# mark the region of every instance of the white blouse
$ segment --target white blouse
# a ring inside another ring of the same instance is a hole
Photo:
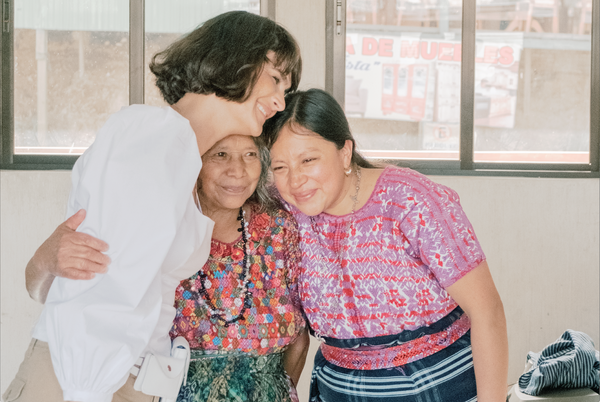
[[[88,213],[78,230],[106,241],[110,248],[107,254],[112,260],[107,272],[88,281],[55,278],[47,297],[45,307],[33,332],[33,337],[48,342],[54,369],[67,401],[96,402],[110,402],[114,393],[125,383],[129,371],[137,359],[148,351],[168,356],[170,349],[169,330],[175,315],[174,294],[180,280],[190,277],[202,267],[209,254],[213,222],[199,211],[192,194],[201,166],[201,161],[195,135],[188,121],[169,107],[160,108],[134,104],[113,115],[100,130],[94,143],[78,160],[73,169],[67,217],[84,207]]]

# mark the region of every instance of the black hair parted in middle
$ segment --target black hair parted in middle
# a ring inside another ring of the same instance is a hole
[[[213,94],[231,101],[242,102],[249,97],[265,63],[269,61],[267,56],[270,51],[274,51],[273,64],[285,76],[289,75],[291,83],[290,91],[296,90],[300,80],[302,63],[299,48],[295,40],[287,30],[268,18],[242,11],[233,11],[216,16],[173,43],[166,49],[154,55],[150,64],[150,69],[156,77],[156,84],[168,104],[174,104],[187,93]]]
[[[268,148],[271,149],[278,137],[281,130],[287,125],[294,131],[294,126],[300,126],[312,132],[335,145],[338,150],[343,148],[347,140],[352,141],[352,164],[365,168],[371,168],[376,167],[356,151],[356,143],[351,133],[347,119],[341,106],[330,94],[320,89],[310,89],[306,91],[298,91],[287,94],[285,98],[286,106],[284,111],[279,112],[265,123],[262,135]]]

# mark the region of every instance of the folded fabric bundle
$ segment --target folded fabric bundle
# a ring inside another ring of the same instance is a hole
[[[531,395],[536,396],[545,390],[561,388],[567,389],[574,388],[589,388],[599,393],[600,379],[600,369],[599,352],[595,350],[593,341],[587,334],[572,330],[567,330],[561,337],[538,353],[530,352],[527,357],[528,362],[531,366],[519,379],[519,387],[521,392]]]

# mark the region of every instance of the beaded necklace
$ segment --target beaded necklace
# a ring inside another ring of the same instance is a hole
[[[200,278],[200,288],[198,292],[202,297],[205,302],[210,318],[218,320],[225,328],[244,318],[243,316],[246,310],[251,307],[251,300],[252,294],[249,289],[250,275],[250,269],[248,261],[247,244],[247,222],[245,222],[245,212],[241,206],[237,220],[241,220],[241,227],[237,230],[242,233],[243,250],[244,254],[242,265],[242,271],[238,276],[238,281],[241,281],[244,295],[242,302],[241,294],[234,299],[234,305],[241,308],[238,315],[232,316],[231,311],[227,311],[225,308],[221,311],[215,306],[207,292],[207,288],[211,288],[212,284],[206,273],[201,270],[199,274]]]

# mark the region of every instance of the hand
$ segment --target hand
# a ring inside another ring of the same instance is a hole
[[[88,280],[94,278],[97,273],[105,273],[110,262],[110,258],[102,253],[108,250],[108,246],[105,242],[87,234],[76,232],[76,230],[86,217],[86,211],[82,209],[62,223],[46,241],[39,248],[34,257],[40,268],[46,269],[49,274],[70,279],[81,280]]]

